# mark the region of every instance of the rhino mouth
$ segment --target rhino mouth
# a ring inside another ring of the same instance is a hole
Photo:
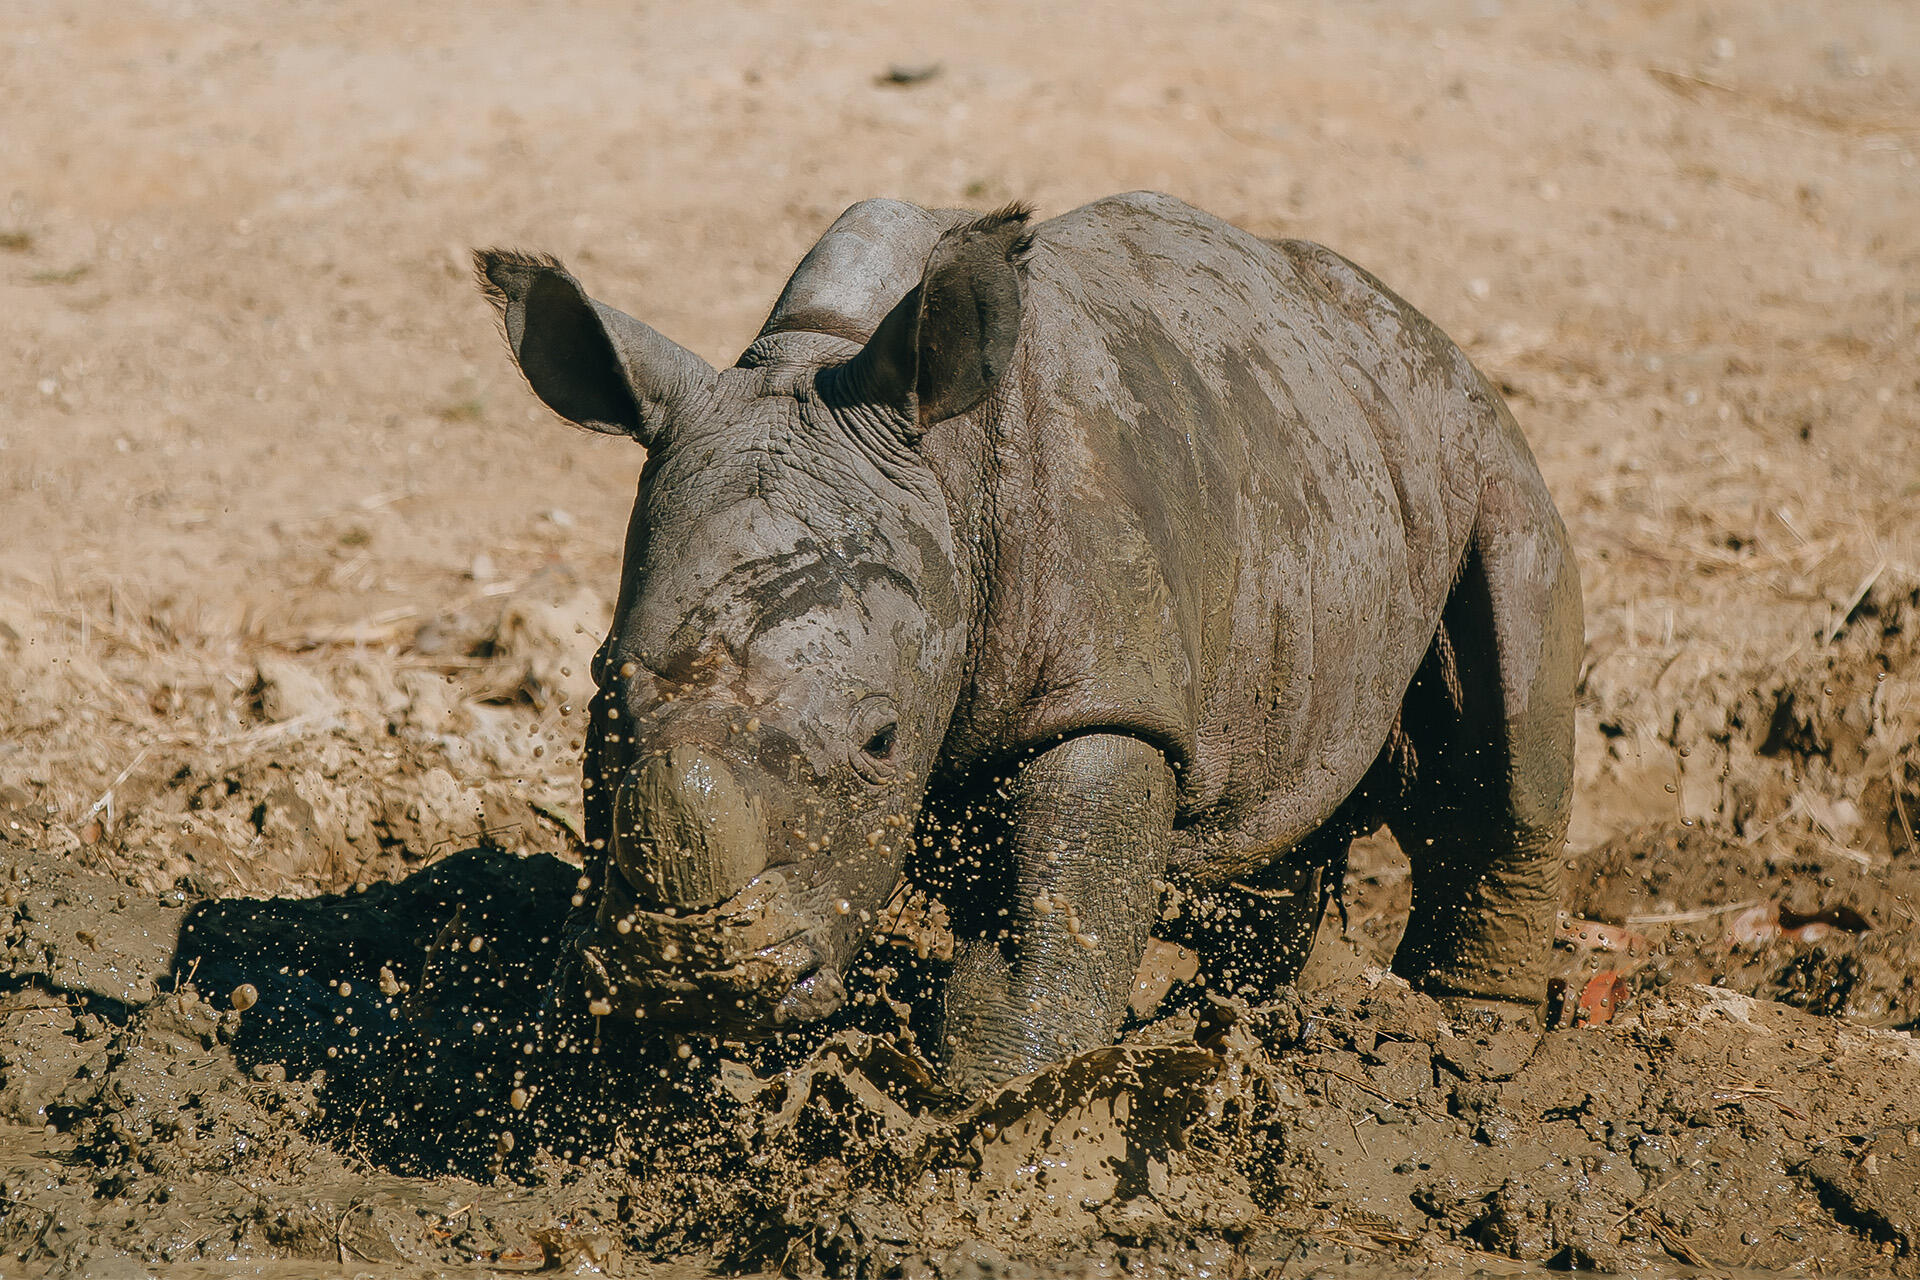
[[[705,1030],[725,1038],[753,1038],[830,1015],[844,1004],[847,993],[823,943],[824,925],[792,901],[778,872],[756,880],[738,895],[708,910],[669,913],[639,908],[618,873],[609,876],[606,893],[591,929],[576,944],[590,1004],[596,1012]]]

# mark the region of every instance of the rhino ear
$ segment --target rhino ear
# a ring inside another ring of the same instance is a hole
[[[887,314],[848,370],[862,394],[896,411],[910,441],[917,441],[931,426],[977,407],[994,389],[1010,364],[1020,328],[1023,259],[1031,245],[1028,207],[1015,205],[946,232],[934,246],[918,285]]]
[[[501,312],[510,349],[534,393],[558,415],[594,431],[629,435],[652,448],[673,406],[710,386],[718,376],[708,364],[634,318],[589,298],[575,278],[554,258],[502,250],[480,250],[474,256],[479,287]]]

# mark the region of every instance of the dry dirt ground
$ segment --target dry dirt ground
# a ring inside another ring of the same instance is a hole
[[[488,4],[14,0],[0,19],[0,843],[6,975],[0,993],[0,1273],[145,1274],[776,1270],[853,1275],[1476,1272],[1551,1267],[1920,1274],[1920,747],[1920,9],[1901,3],[1612,2],[897,4],[868,0]],[[1543,1044],[1503,1025],[1457,1025],[1380,973],[1405,907],[1404,863],[1381,841],[1355,854],[1348,938],[1330,937],[1299,996],[1228,1021],[1176,1017],[956,1115],[909,1058],[854,1029],[781,1051],[597,1038],[534,1007],[570,883],[584,662],[605,623],[639,451],[550,422],[518,384],[464,266],[469,245],[507,243],[557,251],[594,290],[719,362],[745,345],[797,256],[843,206],[873,194],[983,207],[1021,196],[1047,213],[1136,186],[1168,190],[1257,231],[1319,239],[1376,271],[1459,339],[1503,389],[1531,438],[1580,548],[1589,616],[1560,1019]]]

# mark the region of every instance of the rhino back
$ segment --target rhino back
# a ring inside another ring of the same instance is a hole
[[[1169,197],[1137,194],[1100,201],[1041,225],[1029,267],[1023,354],[999,400],[991,495],[994,547],[972,685],[951,739],[963,752],[1015,748],[1094,728],[1126,730],[1158,743],[1175,763],[1181,779],[1179,863],[1204,877],[1235,874],[1293,845],[1330,815],[1378,755],[1435,628],[1471,530],[1486,461],[1502,430],[1479,377],[1450,341],[1375,281],[1317,245],[1267,243]]]

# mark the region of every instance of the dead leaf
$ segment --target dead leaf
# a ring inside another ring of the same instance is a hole
[[[1576,1007],[1575,1027],[1594,1027],[1610,1022],[1619,1009],[1630,997],[1630,988],[1620,974],[1612,970],[1602,970],[1594,975],[1585,985]]]

